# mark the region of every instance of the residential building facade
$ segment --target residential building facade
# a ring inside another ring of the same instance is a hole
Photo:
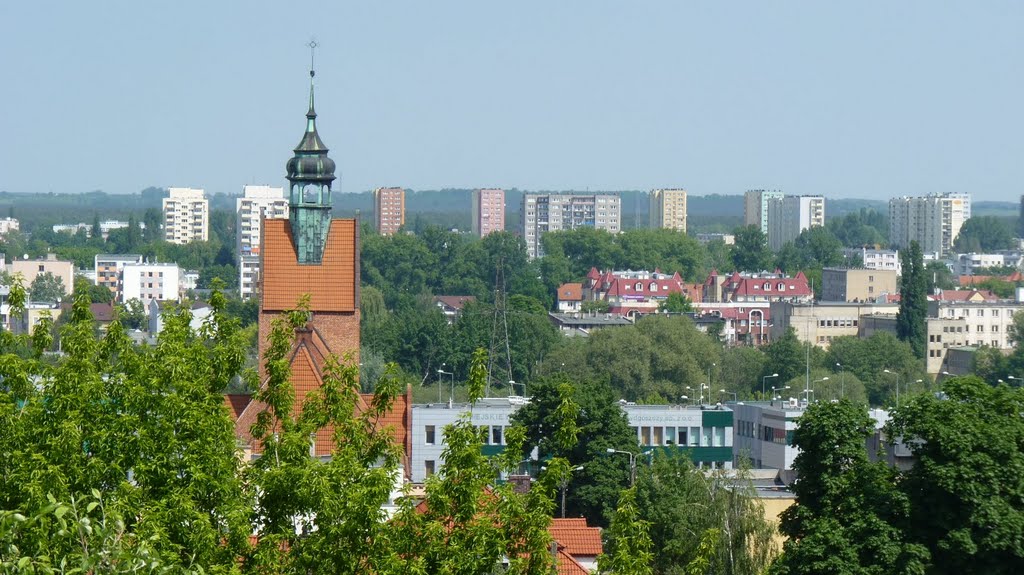
[[[621,201],[617,194],[549,194],[525,193],[523,197],[522,216],[522,236],[525,241],[528,255],[531,259],[544,255],[541,239],[548,231],[570,230],[585,227],[599,228],[617,235],[621,230]]]
[[[505,227],[505,193],[503,189],[493,188],[474,189],[472,196],[471,230],[474,235],[482,238],[495,231],[503,231]]]
[[[769,190],[759,189],[757,190],[749,190],[745,193],[744,204],[744,225],[755,225],[759,227],[763,233],[768,234],[768,203],[773,199],[783,198],[784,194],[781,190]]]
[[[862,267],[866,269],[883,270],[891,270],[895,271],[897,276],[903,275],[898,250],[893,250],[870,248],[865,247],[863,248],[846,248],[843,252],[846,258],[859,257],[862,263]]]
[[[826,302],[858,302],[875,301],[881,294],[893,294],[898,293],[898,280],[895,270],[852,269],[842,268],[823,268],[822,274],[821,301]]]
[[[133,299],[138,299],[148,308],[152,300],[163,301],[174,301],[178,299],[180,294],[180,269],[176,263],[123,263],[121,271],[121,302],[125,303]]]
[[[376,229],[382,235],[392,235],[398,232],[405,222],[405,189],[398,187],[381,187],[374,190],[374,202]]]
[[[164,237],[167,242],[178,244],[185,244],[195,241],[209,241],[209,203],[205,196],[205,191],[201,189],[172,187],[168,189],[168,196],[162,199],[162,207],[164,218]]]
[[[829,302],[814,303],[774,302],[771,306],[772,323],[770,329],[771,341],[780,339],[791,326],[799,341],[813,344],[826,349],[834,338],[842,336],[858,336],[861,316],[873,314],[895,314],[898,310],[898,303],[865,303]]]
[[[244,185],[242,197],[236,198],[236,252],[239,258],[239,294],[243,300],[253,296],[258,288],[260,264],[260,244],[262,233],[262,222],[266,219],[287,219],[289,215],[288,201],[285,197],[283,188],[263,185]]]
[[[802,196],[784,196],[780,198],[773,198],[768,201],[767,229],[768,247],[776,251],[789,242],[795,241],[802,231],[814,227],[824,226],[825,220],[825,200],[823,196],[809,195]]]
[[[94,257],[95,285],[106,287],[110,290],[116,301],[122,301],[121,295],[122,289],[122,269],[127,264],[137,264],[143,262],[143,256],[139,254],[98,254]]]
[[[15,258],[10,265],[12,275],[21,274],[26,288],[30,287],[33,281],[41,274],[50,274],[60,280],[63,286],[65,295],[70,295],[74,288],[74,265],[72,261],[59,260],[55,254],[49,252],[45,257],[34,259],[21,259]]]
[[[20,228],[20,224],[19,220],[12,217],[4,217],[0,219],[0,237],[12,231],[18,231]]]
[[[687,192],[683,189],[657,189],[650,192],[650,205],[649,209],[650,227],[670,229],[686,233],[687,226]]]
[[[974,253],[958,254],[953,266],[953,271],[954,275],[961,275],[965,276],[974,275],[979,268],[995,268],[1006,267],[1019,269],[1024,260],[1022,260],[1022,252],[1018,251],[1006,251],[1008,252],[990,253]]]
[[[971,199],[969,194],[945,194],[920,197],[902,197],[889,199],[890,234],[889,239],[891,245],[900,249],[908,248],[912,241],[916,241],[924,253],[936,253],[942,256],[949,254],[964,222],[971,217]]]
[[[606,301],[609,305],[609,313],[630,316],[657,312],[661,303],[672,293],[678,293],[693,301],[701,301],[700,285],[686,284],[678,273],[668,274],[657,271],[652,272],[644,270],[607,271],[601,272],[593,267],[582,285],[581,301]],[[559,311],[578,311],[569,309]],[[563,300],[560,292],[559,301]]]

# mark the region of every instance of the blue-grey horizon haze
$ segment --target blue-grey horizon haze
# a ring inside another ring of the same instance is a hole
[[[316,37],[318,129],[338,165],[341,192],[358,192],[385,185],[419,189],[498,187],[538,190],[638,190],[683,186],[693,194],[739,194],[750,188],[778,188],[789,193],[875,199],[907,194],[970,192],[976,200],[1016,200],[1024,190],[1024,34],[1024,2],[978,2],[609,2],[174,2],[7,2],[0,6],[0,191],[133,193],[149,186],[190,186],[237,194],[246,183],[284,185],[284,164],[302,135],[308,92],[309,40]]]

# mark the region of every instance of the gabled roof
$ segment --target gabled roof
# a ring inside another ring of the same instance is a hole
[[[596,267],[592,267],[588,273],[586,277],[587,279],[596,281],[601,278],[601,274]]]
[[[237,421],[238,418],[252,399],[252,396],[248,394],[226,394],[224,397],[224,403],[231,411],[233,421]]]
[[[577,557],[596,556],[602,553],[601,529],[594,527],[587,527],[585,519],[566,519],[554,518],[549,526],[549,532],[554,540],[571,555]]]
[[[560,301],[582,301],[582,284],[578,283],[568,283],[560,285],[557,291],[558,295],[557,299]]]
[[[938,301],[955,302],[970,302],[995,301],[999,299],[997,295],[989,290],[974,290],[940,290],[937,296]]]
[[[295,392],[293,414],[297,414],[307,397],[323,385],[323,366],[332,352],[316,328],[296,329],[296,338],[290,359],[291,375],[290,380]],[[378,429],[391,428],[392,438],[404,449],[406,474],[410,472],[409,463],[411,444],[411,391],[407,389],[406,393],[396,397],[392,409],[376,422]],[[261,448],[252,436],[250,431],[259,414],[267,409],[267,404],[254,400],[248,402],[235,419],[236,436],[250,447],[254,453],[259,453]],[[334,446],[334,430],[332,426],[327,426],[317,432],[314,443],[316,456],[330,456]],[[373,398],[373,394],[360,394],[356,406],[357,414],[367,410]],[[265,380],[261,387],[267,385]]]
[[[322,312],[352,312],[358,309],[357,294],[359,273],[358,264],[358,230],[354,219],[338,219],[332,220],[321,264],[300,264],[293,239],[289,219],[267,219],[263,221],[261,288],[263,310],[280,311],[293,308],[302,295],[308,293],[311,297],[310,308]]]
[[[471,295],[439,295],[432,298],[435,302],[440,303],[447,307],[457,311],[461,310],[467,302],[476,301],[476,297]]]
[[[577,561],[572,555],[568,553],[560,546],[558,550],[558,554],[556,558],[557,575],[589,575],[590,572]]]

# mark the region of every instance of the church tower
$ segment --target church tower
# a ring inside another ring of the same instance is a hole
[[[318,264],[322,262],[323,253],[331,222],[331,185],[335,179],[335,162],[327,156],[328,150],[317,133],[314,100],[314,83],[315,71],[310,69],[310,91],[305,134],[294,151],[294,155],[287,163],[287,177],[289,184],[290,227],[296,246],[299,262],[303,264]]]

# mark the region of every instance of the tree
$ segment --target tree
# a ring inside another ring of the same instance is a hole
[[[148,325],[148,311],[142,302],[137,298],[132,298],[123,305],[118,307],[118,317],[122,324],[128,329],[140,330],[144,328]]]
[[[567,503],[568,516],[585,516],[591,525],[607,525],[619,492],[628,485],[630,472],[627,460],[624,456],[608,457],[607,449],[612,448],[638,454],[639,450],[636,433],[629,427],[628,419],[617,403],[617,399],[608,386],[598,381],[580,382],[574,386],[563,373],[554,377],[537,380],[531,385],[531,401],[513,414],[512,423],[525,427],[525,441],[522,453],[524,457],[537,447],[541,459],[552,457],[564,458],[572,467],[581,465],[585,468],[573,475],[573,488],[568,492]],[[556,432],[570,413],[574,414],[578,433],[578,441],[567,443],[558,439]]]
[[[782,555],[771,569],[776,574],[862,573],[866,574],[923,573],[928,554],[922,546],[911,543],[908,536],[909,501],[895,486],[895,472],[881,463],[869,463],[864,445],[867,437],[875,427],[863,408],[844,399],[836,403],[822,402],[811,404],[801,415],[792,441],[800,450],[793,464],[799,478],[792,486],[797,501],[781,514],[780,532],[787,537]]]
[[[960,253],[976,252],[974,253],[1013,249],[1013,233],[1010,227],[1003,218],[992,216],[973,216],[964,222],[954,242],[954,250]]]
[[[632,488],[622,491],[608,531],[608,551],[598,557],[598,573],[611,574],[650,575],[654,572],[651,566],[653,559],[652,542],[648,532],[650,526],[648,522],[640,518],[636,503],[636,489]]]
[[[767,245],[767,238],[758,225],[749,225],[735,230],[735,243],[731,251],[733,264],[737,271],[761,271],[771,266],[773,256]]]
[[[794,329],[790,327],[784,334],[765,347],[765,353],[767,360],[763,375],[779,374],[776,382],[785,382],[804,374],[806,361],[805,345],[798,340]],[[782,383],[775,383],[776,387]]]
[[[951,271],[947,265],[940,261],[929,261],[925,267],[925,272],[928,283],[928,293],[933,293],[937,289],[956,289],[956,283]]]
[[[895,338],[890,332],[877,332],[869,338],[861,338],[854,336],[845,336],[833,338],[824,362],[829,369],[837,373],[829,376],[833,379],[845,373],[853,376],[863,383],[869,404],[874,405],[883,405],[890,401],[895,394],[896,373],[902,385],[920,379],[927,381],[928,377],[921,362],[917,360],[908,344]]]
[[[83,277],[76,277],[74,285],[74,292],[73,296],[77,296],[80,293],[86,293],[91,303],[111,303],[113,299],[113,293],[109,288],[92,283]]]
[[[923,263],[923,257],[920,246],[916,241],[912,241],[909,248],[901,253],[902,275],[900,279],[900,302],[896,320],[897,337],[909,343],[916,357],[924,360],[927,347],[927,330],[926,326],[927,308],[927,278]]]
[[[1024,409],[1024,390],[1004,386],[992,387],[974,376],[949,379],[943,384],[944,398],[927,395],[917,397],[895,413],[887,433],[891,437],[902,437],[915,456],[916,464],[904,474],[900,487],[909,499],[911,514],[905,533],[907,539],[927,548],[931,555],[934,573],[981,573],[1004,574],[1017,573],[1024,558],[1024,485],[1021,480],[1024,469],[1024,422],[1019,415]]]
[[[648,522],[654,551],[653,572],[660,574],[682,573],[686,567],[697,561],[707,562],[700,573],[719,573],[731,575],[751,575],[763,573],[777,552],[773,539],[775,528],[764,516],[764,510],[744,469],[731,476],[723,473],[707,473],[696,468],[685,451],[658,450],[654,453],[649,466],[642,467],[637,484],[637,503],[640,518]],[[716,531],[717,536],[707,541],[700,536]],[[700,549],[707,542],[708,549]]]
[[[35,302],[57,302],[66,296],[65,287],[62,278],[49,272],[41,272],[33,280],[29,290],[31,300]]]
[[[675,313],[685,313],[693,311],[692,303],[683,293],[674,292],[667,295],[666,299],[659,303],[658,310],[662,312]]]

